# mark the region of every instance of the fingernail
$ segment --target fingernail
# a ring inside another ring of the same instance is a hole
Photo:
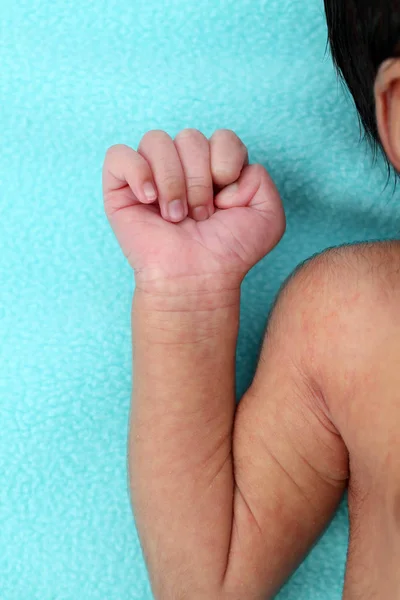
[[[143,186],[143,190],[145,195],[148,200],[152,201],[156,199],[157,195],[156,191],[154,187],[151,182],[145,182]]]
[[[168,205],[168,214],[170,219],[174,221],[180,221],[184,219],[185,215],[184,207],[182,201],[180,200],[172,200]]]
[[[200,206],[193,209],[193,216],[194,220],[199,221],[203,221],[209,218],[209,213],[208,209],[204,206]]]

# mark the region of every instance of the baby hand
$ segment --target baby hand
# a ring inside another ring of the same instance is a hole
[[[277,189],[263,166],[257,164],[249,165],[247,149],[232,130],[217,130],[209,140],[200,132],[194,129],[181,130],[174,140],[164,131],[150,131],[144,135],[137,151],[123,145],[112,146],[107,152],[103,170],[103,183],[105,210],[119,243],[135,272],[137,286],[147,287],[156,284],[216,278],[220,281],[227,277],[239,285],[248,271],[280,241],[285,229],[285,215]]]

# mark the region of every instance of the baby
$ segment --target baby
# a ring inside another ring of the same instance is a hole
[[[164,131],[149,131],[136,150],[116,145],[107,152],[103,173],[105,209],[119,243],[135,273],[136,287],[132,311],[134,372],[129,449],[131,500],[155,598],[163,600],[265,600],[274,596],[327,526],[348,486],[351,530],[344,599],[400,599],[400,311],[400,243],[365,244],[332,249],[300,266],[283,287],[272,312],[255,379],[239,405],[235,407],[235,353],[239,322],[240,287],[245,274],[281,240],[286,222],[278,192],[263,166],[249,163],[247,149],[233,131],[217,130],[209,140],[197,130],[185,129],[173,139]],[[392,57],[400,26],[400,1],[325,0],[334,60],[347,80],[367,129],[381,144],[395,169],[400,167],[400,61]]]

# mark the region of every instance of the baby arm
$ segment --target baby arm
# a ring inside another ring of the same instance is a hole
[[[356,572],[368,556],[371,567],[387,540],[365,542],[369,522],[392,523],[375,496],[363,518],[359,500],[368,496],[368,483],[372,476],[365,468],[365,453],[376,434],[362,388],[354,383],[370,376],[371,361],[346,353],[343,348],[358,349],[359,329],[370,322],[357,303],[358,278],[354,276],[358,255],[330,253],[302,268],[285,287],[274,310],[255,380],[234,414],[234,361],[238,323],[240,283],[246,271],[275,245],[283,231],[284,219],[277,192],[261,165],[248,166],[243,144],[230,132],[218,132],[209,140],[190,129],[173,142],[167,135],[157,131],[146,135],[138,153],[124,147],[113,148],[107,155],[104,172],[106,210],[119,241],[136,272],[136,290],[133,308],[134,380],[130,441],[130,467],[133,509],[156,598],[261,599],[272,597],[326,526],[340,499],[348,479],[348,449],[351,457],[352,475],[350,491],[352,523],[358,523],[352,534],[345,597],[353,599],[365,583]],[[158,205],[145,204],[142,182],[151,179],[158,190]],[[167,202],[182,197],[184,219],[173,225]],[[393,570],[386,570],[380,589],[394,589]],[[202,206],[212,216],[204,222],[196,219]],[[361,410],[365,427],[360,434],[356,418]],[[345,411],[355,405],[353,420]],[[238,190],[228,185],[238,180]],[[204,166],[194,173],[194,164]],[[163,144],[165,153],[156,154]]]
[[[239,314],[240,284],[247,271],[279,241],[284,229],[284,215],[278,194],[264,168],[259,165],[248,166],[247,150],[232,131],[218,131],[209,141],[196,130],[183,131],[173,142],[164,132],[151,132],[144,137],[137,152],[125,147],[114,147],[108,152],[104,168],[104,191],[106,211],[118,239],[136,274],[136,288],[133,306],[134,379],[130,438],[130,469],[133,506],[155,596],[161,598],[222,598],[231,542],[234,504],[236,500],[232,454],[232,432],[235,407],[235,352]],[[143,193],[145,181],[151,182],[157,191],[157,204],[147,201]],[[181,200],[181,220],[169,210],[176,198]]]
[[[234,370],[239,311],[239,294],[232,291],[213,293],[185,288],[173,295],[170,289],[150,298],[140,290],[136,292],[133,308],[134,378],[130,436],[130,468],[133,506],[155,597],[160,599],[265,600],[273,596],[299,563],[325,527],[342,495],[347,481],[347,452],[327,417],[306,404],[314,392],[272,341],[271,351],[267,346],[254,383],[242,400],[235,419]],[[302,453],[301,443],[305,444],[310,440],[316,441]]]
[[[279,195],[262,165],[248,165],[247,149],[232,131],[219,130],[208,140],[197,130],[184,130],[172,141],[165,132],[154,131],[144,135],[137,152],[122,145],[109,150],[104,167],[104,196],[107,215],[124,252],[136,273],[136,288],[132,314],[134,373],[129,450],[132,503],[155,597],[162,599],[188,598],[262,600],[273,595],[303,557],[305,552],[321,531],[339,500],[345,482],[340,481],[331,495],[331,484],[311,471],[296,470],[303,460],[295,455],[291,438],[282,424],[282,400],[290,408],[300,393],[297,372],[277,371],[259,395],[253,387],[242,400],[235,426],[235,354],[239,315],[240,284],[247,271],[276,245],[283,233],[285,221]],[[316,494],[311,504],[303,487],[304,476]],[[157,192],[157,200],[145,196],[146,183],[151,183]]]

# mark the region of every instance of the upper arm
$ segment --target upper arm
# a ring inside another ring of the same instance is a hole
[[[233,438],[233,450],[236,487],[231,547],[226,578],[227,585],[235,587],[244,573],[251,574],[251,580],[266,591],[280,586],[327,524],[339,502],[349,477],[349,455],[363,455],[379,427],[373,401],[368,401],[367,385],[374,394],[392,378],[400,380],[393,362],[400,356],[400,318],[393,314],[400,298],[397,272],[400,268],[400,244],[388,243],[347,247],[331,250],[309,261],[293,275],[282,290],[272,313],[255,379],[238,407]],[[384,429],[393,417],[388,400],[386,414],[379,417]],[[379,361],[385,351],[387,360]],[[371,442],[376,449],[378,443],[376,439]]]

